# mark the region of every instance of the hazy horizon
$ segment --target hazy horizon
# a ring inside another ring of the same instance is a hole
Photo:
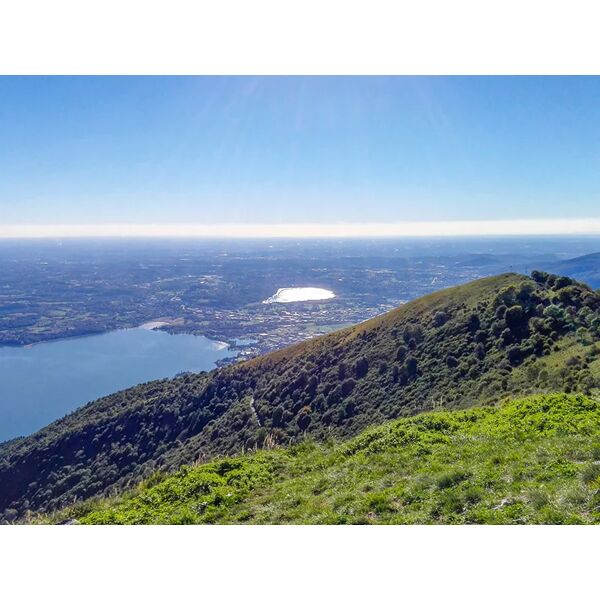
[[[515,219],[511,220],[469,221],[421,221],[390,223],[304,223],[246,224],[141,224],[137,223],[41,225],[0,225],[0,239],[102,238],[180,238],[219,239],[226,238],[247,239],[292,238],[303,239],[326,238],[393,238],[452,237],[535,236],[561,236],[600,235],[600,219]]]

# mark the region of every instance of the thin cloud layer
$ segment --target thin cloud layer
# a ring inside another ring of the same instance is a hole
[[[585,219],[537,219],[470,221],[371,223],[334,223],[320,224],[316,223],[294,224],[150,224],[128,223],[100,224],[26,224],[0,225],[0,238],[8,239],[27,238],[84,238],[89,237],[138,238],[142,237],[157,238],[348,238],[399,237],[439,237],[526,235],[589,235],[600,234],[600,218]]]

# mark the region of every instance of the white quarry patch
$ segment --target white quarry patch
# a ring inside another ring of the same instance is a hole
[[[274,295],[263,301],[264,304],[277,303],[285,303],[303,301],[328,300],[335,297],[335,294],[331,291],[323,288],[307,287],[291,287],[287,288],[279,288]]]

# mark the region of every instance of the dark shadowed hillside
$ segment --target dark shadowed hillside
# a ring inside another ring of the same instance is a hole
[[[531,278],[510,273],[434,293],[365,323],[234,366],[199,375],[191,375],[141,385],[93,402],[31,436],[0,445],[0,510],[9,521],[29,510],[53,510],[77,500],[129,487],[153,472],[258,447],[271,447],[304,437],[347,437],[372,424],[434,408],[464,407],[531,390],[589,391],[599,383],[600,295],[571,279],[535,272]]]

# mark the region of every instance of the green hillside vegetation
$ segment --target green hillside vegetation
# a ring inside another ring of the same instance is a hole
[[[491,403],[503,398],[537,392],[563,391],[591,393],[600,382],[600,294],[568,278],[534,272],[531,278],[510,273],[437,292],[358,325],[247,362],[208,373],[146,383],[95,401],[31,436],[0,445],[0,519],[15,520],[29,511],[52,511],[86,498],[114,494],[131,488],[157,471],[172,472],[181,466],[256,449],[283,446],[303,440],[347,439],[372,425],[434,409],[452,409]]]
[[[373,427],[346,442],[323,444],[304,442],[286,449],[260,451],[243,456],[222,459],[199,466],[185,467],[171,477],[158,474],[123,497],[92,501],[75,506],[48,519],[53,522],[75,518],[84,524],[301,523],[330,524],[408,523],[571,524],[600,523],[600,403],[583,395],[553,394],[507,402],[501,406],[425,414]]]

